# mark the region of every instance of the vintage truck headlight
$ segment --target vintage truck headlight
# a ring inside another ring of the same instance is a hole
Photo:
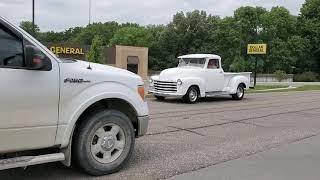
[[[182,85],[182,83],[181,79],[178,79],[177,81],[177,85]]]
[[[149,82],[151,85],[153,83],[153,79],[150,79]]]

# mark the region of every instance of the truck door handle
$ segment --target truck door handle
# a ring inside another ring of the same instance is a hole
[[[224,72],[220,71],[219,73],[222,74]]]

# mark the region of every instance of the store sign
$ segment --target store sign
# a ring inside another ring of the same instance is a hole
[[[267,44],[248,44],[247,54],[267,54]]]
[[[83,48],[79,48],[65,47],[55,46],[53,46],[49,48],[51,52],[55,53],[53,54],[58,54],[73,55],[83,55],[85,54]]]

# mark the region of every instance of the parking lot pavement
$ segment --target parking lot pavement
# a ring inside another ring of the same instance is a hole
[[[242,101],[233,101],[230,97],[214,98],[202,100],[197,104],[185,104],[178,100],[169,100],[162,102],[153,99],[149,100],[151,118],[150,127],[147,135],[137,140],[133,157],[128,166],[120,172],[105,177],[93,177],[85,175],[74,168],[67,168],[59,163],[48,164],[29,167],[25,170],[21,169],[6,170],[0,172],[1,179],[114,179],[164,179],[226,162],[263,152],[272,148],[285,146],[294,142],[300,141],[316,135],[320,132],[320,91],[306,91],[303,92],[250,94]]]
[[[320,135],[315,136],[295,143],[285,145],[271,150],[235,160],[230,161],[206,168],[172,177],[170,180],[191,180],[195,179],[208,180],[237,180],[241,179],[248,180],[268,180],[272,179],[277,180],[318,180],[320,176],[319,166],[320,168],[320,158],[319,154],[320,150]]]

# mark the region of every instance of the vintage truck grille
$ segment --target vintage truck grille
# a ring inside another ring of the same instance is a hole
[[[168,92],[172,93],[177,92],[177,84],[176,82],[160,81],[154,81],[154,87],[155,91]]]

